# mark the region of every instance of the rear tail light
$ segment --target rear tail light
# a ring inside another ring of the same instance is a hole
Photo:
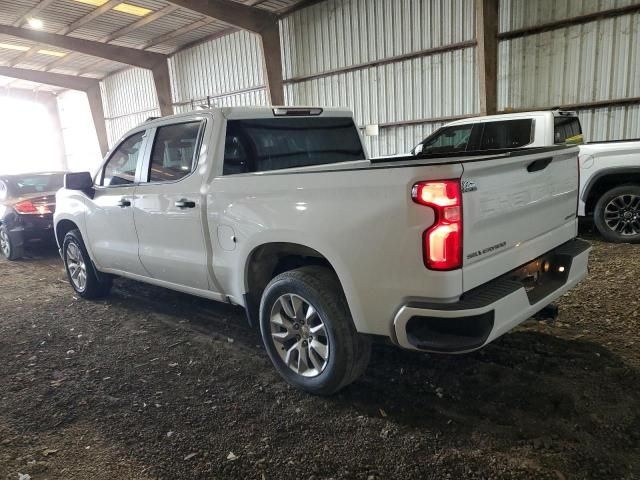
[[[462,200],[460,180],[448,180],[420,182],[414,185],[412,192],[412,198],[415,203],[433,208],[435,215],[435,223],[423,233],[423,255],[425,266],[432,270],[446,271],[461,268],[462,264],[462,236],[463,232],[462,217]]]
[[[36,204],[29,200],[25,200],[14,205],[14,209],[20,214],[29,214],[36,215],[51,214],[52,212],[48,205]]]

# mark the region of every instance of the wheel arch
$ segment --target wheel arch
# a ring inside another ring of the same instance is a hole
[[[616,187],[624,185],[640,185],[640,167],[624,167],[620,168],[608,169],[597,173],[590,179],[585,189],[583,196],[583,200],[585,203],[585,213],[588,215],[593,214],[597,202],[600,197],[609,190]]]
[[[65,236],[68,232],[75,229],[79,230],[79,226],[74,221],[67,219],[62,219],[56,223],[55,230],[56,241],[61,249],[63,244]]]
[[[248,255],[245,264],[243,279],[245,295],[245,307],[249,321],[253,326],[258,324],[260,300],[267,285],[276,275],[305,266],[314,265],[326,267],[334,273],[343,292],[346,292],[336,269],[328,257],[316,249],[302,244],[291,242],[281,242],[273,241],[256,246]]]

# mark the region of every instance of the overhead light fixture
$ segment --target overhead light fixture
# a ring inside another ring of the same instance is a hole
[[[122,13],[125,13],[140,17],[145,16],[153,11],[146,8],[133,5],[126,3],[121,3],[112,9]]]
[[[12,50],[21,51],[26,51],[30,50],[30,47],[15,45],[14,44],[0,43],[0,48]]]
[[[74,0],[77,2],[95,6],[101,6],[107,2],[109,0]]]
[[[37,18],[29,18],[27,21],[28,25],[32,28],[38,30],[42,29],[44,25],[42,20]]]
[[[59,57],[63,57],[67,55],[67,53],[65,52],[55,51],[43,49],[37,51],[37,53],[52,56]]]

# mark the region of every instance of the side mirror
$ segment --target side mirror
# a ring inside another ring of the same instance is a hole
[[[87,193],[93,192],[93,180],[89,172],[80,172],[78,173],[69,173],[65,174],[64,187],[69,190],[76,190],[81,191]]]
[[[423,149],[424,147],[422,143],[419,143],[411,152],[412,156],[416,156],[423,152]]]

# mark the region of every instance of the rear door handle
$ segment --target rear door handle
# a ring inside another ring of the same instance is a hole
[[[533,162],[528,165],[527,170],[527,171],[531,173],[544,170],[548,165],[552,162],[553,158],[546,158],[544,159],[540,159]]]
[[[180,200],[175,202],[175,207],[182,209],[191,208],[195,208],[196,204],[194,201],[191,201],[186,199],[182,199]]]
[[[122,208],[129,207],[131,206],[131,201],[125,198],[122,198],[117,204],[118,206]]]

